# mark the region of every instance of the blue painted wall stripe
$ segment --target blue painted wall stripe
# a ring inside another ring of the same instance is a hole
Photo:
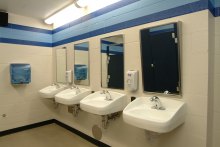
[[[52,43],[52,34],[47,34],[36,32],[27,31],[8,28],[3,27],[3,28],[0,29],[0,37],[3,38],[7,38],[21,40],[34,41],[39,42]]]
[[[0,27],[0,42],[4,43],[21,44],[26,45],[43,46],[47,47],[56,46],[96,36],[107,33],[140,25],[173,17],[195,12],[203,10],[208,9],[212,12],[214,16],[220,16],[220,7],[216,7],[216,5],[220,0],[182,0],[185,2],[181,2],[180,0],[149,0],[148,2],[152,4],[157,5],[159,10],[163,9],[165,11],[157,12],[156,11],[151,14],[147,15],[144,13],[142,13],[149,10],[140,10],[141,7],[146,7],[143,5],[144,0],[122,0],[121,6],[116,8],[116,5],[111,5],[111,6],[86,16],[77,21],[72,22],[59,28],[52,31],[52,30],[41,29],[37,28],[19,25],[11,24],[7,27]],[[164,3],[172,1],[172,8],[170,4],[168,11],[164,9],[161,3],[161,1],[165,2]],[[128,10],[133,11],[138,9],[138,15],[133,15],[131,20],[128,19],[130,15],[127,16]],[[110,15],[114,15],[111,17],[118,17],[117,19],[112,18],[107,22],[102,18]],[[5,35],[2,33],[4,29],[8,29],[9,34]],[[185,5],[178,6],[178,1]],[[195,2],[186,4],[186,1],[190,2],[194,1]],[[91,22],[96,23],[96,25],[91,24]],[[118,14],[122,15],[119,19]],[[116,20],[122,20],[121,22],[115,21]],[[136,7],[131,10],[130,7]],[[24,36],[21,36],[23,30]],[[15,32],[14,34],[10,34],[11,32]],[[79,29],[74,29],[78,26]],[[131,3],[125,3],[129,1]],[[139,16],[137,19],[135,16]],[[144,16],[140,16],[144,14]],[[114,24],[113,21],[110,20],[114,20]],[[62,35],[65,34],[65,36]]]
[[[115,31],[132,27],[143,24],[161,20],[177,16],[195,12],[203,10],[208,9],[208,1],[202,0],[200,1],[199,1],[181,6],[167,10],[156,13],[149,15],[148,15],[131,20],[123,22],[110,26],[102,28],[89,32],[75,36],[59,41],[55,42],[53,42],[53,46],[56,46],[72,42],[79,40],[84,39],[91,37],[97,36],[103,34],[109,33]]]
[[[216,8],[220,7],[220,0],[214,0],[215,7],[218,7]]]
[[[114,46],[118,46],[123,47],[123,43],[119,44],[116,44],[113,42],[108,41],[104,40],[101,40],[101,43],[108,45],[110,45],[115,44]]]
[[[215,17],[216,17],[220,16],[220,7],[216,7],[218,8],[215,8]]]
[[[144,16],[152,14],[165,10],[177,7],[178,6],[184,5],[190,2],[197,2],[200,0],[147,0],[149,1],[144,0],[140,0],[140,1],[131,4],[119,9],[112,11],[111,12],[106,14],[99,17],[96,17],[91,20],[82,23],[68,28],[64,30],[57,33],[53,34],[53,42],[57,42],[75,36],[89,32],[93,31],[110,26],[121,23]]]
[[[87,47],[80,46],[76,46],[75,45],[74,50],[87,51],[90,49]]]
[[[20,30],[28,31],[41,33],[48,34],[52,34],[52,30],[50,30],[38,28],[27,26],[20,25],[16,24],[9,23],[7,27],[4,28],[9,28],[13,29]]]
[[[208,2],[208,6],[209,10],[212,14],[214,17],[215,15],[215,9],[213,1],[215,0],[209,0]]]
[[[15,39],[1,38],[0,39],[0,43],[4,43],[15,44],[25,45],[36,46],[48,47],[52,47],[52,43],[37,42],[33,41],[19,40]]]
[[[89,14],[80,18],[69,23],[57,28],[53,30],[53,34],[57,33],[64,30],[68,28],[76,25],[89,20],[94,19],[94,18],[105,14],[109,12],[125,6],[131,4],[135,2],[139,1],[141,0],[122,0],[118,2],[106,7]]]
[[[123,55],[123,52],[111,51],[109,51],[110,54],[119,55]],[[107,53],[107,51],[105,50],[101,50],[101,53]]]
[[[220,16],[220,0],[209,0],[208,3],[209,8],[210,12],[214,15],[213,16],[217,17]]]

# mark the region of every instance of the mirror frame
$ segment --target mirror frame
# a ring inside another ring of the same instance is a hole
[[[181,56],[182,52],[182,45],[181,43],[182,37],[180,36],[181,32],[181,21],[175,21],[173,22],[165,23],[157,25],[147,27],[139,30],[140,49],[141,64],[142,80],[142,89],[143,93],[148,94],[160,95],[165,96],[180,96],[181,98],[182,94],[182,78],[181,73],[182,73],[181,69],[182,65],[182,60]],[[178,39],[177,37],[178,42],[178,46],[177,44],[178,50],[178,66],[179,84],[178,84],[180,88],[179,93],[177,94],[167,94],[156,92],[144,91],[144,74],[142,70],[143,61],[142,58],[142,52],[141,35],[141,31],[144,30],[156,27],[159,27],[164,25],[175,24],[173,23],[177,24],[177,31]]]
[[[125,90],[125,85],[126,87],[125,80],[125,53],[124,55],[125,48],[124,43],[125,45],[124,40],[125,42],[124,36],[126,35],[122,34],[119,34],[115,35],[109,36],[101,38],[100,39],[100,51],[101,55],[100,62],[101,60],[100,64],[101,68],[100,67],[101,71],[100,74],[101,72],[101,88],[106,88],[120,90]],[[123,73],[124,77],[123,82],[124,87],[122,88],[113,88],[109,87],[111,88],[107,87],[103,87],[102,84],[102,39],[113,37],[115,36],[122,36],[123,38],[123,65],[124,63]]]
[[[79,84],[79,85],[86,86],[90,86],[90,42],[89,41],[86,41],[82,42],[73,44],[74,56],[73,68],[74,68],[75,64],[75,45],[83,44],[84,43],[88,43],[88,67],[87,71],[88,77],[88,84],[87,85],[83,84],[85,85],[81,84]],[[73,75],[73,83],[76,85],[77,85],[75,82],[75,79]],[[73,69],[73,74],[74,74],[75,71]]]
[[[66,62],[65,60],[66,64],[65,66],[66,66],[65,70],[66,68],[66,72],[67,70],[67,47],[62,47],[60,48],[56,48],[55,50],[55,61],[56,65],[55,63],[56,75],[56,83],[60,83],[64,84],[68,83],[66,81],[64,82],[58,82],[57,68],[57,62],[58,64],[57,57],[57,52],[56,52],[58,49],[62,49],[65,50]]]

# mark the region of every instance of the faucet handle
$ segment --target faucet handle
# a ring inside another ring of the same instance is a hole
[[[52,83],[52,86],[56,86],[56,88],[60,88],[60,85],[58,83],[54,83],[53,85]]]
[[[167,89],[166,91],[165,89],[164,94],[170,94],[170,93]]]
[[[154,96],[150,98],[150,101],[153,101],[151,102],[159,100],[159,97],[155,96]]]
[[[154,97],[152,97],[151,96],[150,101],[154,101]]]
[[[106,92],[104,89],[99,93],[103,94],[107,93]]]
[[[75,85],[73,85],[69,88],[74,89],[75,87]]]

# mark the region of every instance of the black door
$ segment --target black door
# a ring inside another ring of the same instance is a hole
[[[141,31],[141,51],[142,63],[143,81],[144,91],[154,92],[155,90],[155,79],[154,68],[152,68],[153,59],[152,56],[152,52],[151,41],[151,37],[148,29]]]
[[[110,88],[114,88],[123,89],[124,87],[124,63],[123,65],[124,61],[123,56],[122,54],[119,54],[115,55],[109,55],[110,58],[108,66],[108,72],[109,78],[108,87]]]
[[[172,38],[172,33],[170,32],[165,32],[167,33],[162,33],[155,35],[151,36],[152,54],[153,59],[152,59],[155,77],[154,79],[155,84],[154,85],[156,90],[159,91],[163,92],[163,91],[167,90],[172,93],[176,93],[177,91],[178,84],[179,80],[178,69],[178,50],[177,45],[174,38]]]

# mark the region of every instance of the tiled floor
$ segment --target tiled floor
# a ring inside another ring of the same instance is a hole
[[[94,147],[96,146],[69,131],[55,124],[51,124],[49,125],[48,125],[33,129],[24,131],[17,133],[1,137],[0,138],[0,147]]]

